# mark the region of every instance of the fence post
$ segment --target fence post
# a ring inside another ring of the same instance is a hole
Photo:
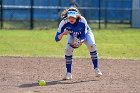
[[[98,15],[99,20],[98,18],[99,22],[99,29],[101,29],[101,22],[100,24],[101,16],[101,0],[99,0],[99,5],[98,3],[99,11],[99,15],[98,13],[99,17]]]
[[[33,9],[34,4],[34,0],[31,0],[31,4],[30,15],[30,29],[33,29],[34,27],[34,15],[33,17],[34,13],[34,7]]]
[[[132,29],[132,15],[133,11],[132,13],[133,9],[133,0],[131,0],[131,1],[130,5],[131,3],[130,7],[131,5],[130,16],[130,26]]]
[[[107,0],[105,0],[105,28],[107,28],[107,20],[108,22],[107,15]]]
[[[0,17],[1,24],[1,29],[3,29],[3,4],[2,0],[0,0],[0,7],[1,5],[0,9],[1,15],[0,14],[1,18]]]
[[[136,28],[140,28],[140,15],[139,17],[140,13],[140,0],[133,0],[132,11],[132,27]]]
[[[61,8],[62,0],[59,0],[58,7],[59,7],[58,10],[58,26],[61,21],[61,11],[62,13],[60,6]]]

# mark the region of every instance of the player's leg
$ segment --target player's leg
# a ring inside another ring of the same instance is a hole
[[[90,53],[90,54],[94,68],[96,76],[101,76],[102,74],[100,70],[99,69],[98,56],[97,50],[95,42],[94,36],[92,32],[88,32],[86,35],[86,39],[85,43]]]
[[[73,49],[68,43],[71,43],[73,39],[69,34],[67,43],[66,45],[65,54],[66,68],[66,75],[65,79],[72,79],[71,71],[72,63],[72,57]]]

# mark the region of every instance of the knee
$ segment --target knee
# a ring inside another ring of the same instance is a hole
[[[93,45],[89,45],[87,46],[90,53],[91,52],[98,50],[97,49],[95,44],[91,44]]]
[[[73,51],[73,49],[69,48],[67,49],[65,49],[65,55],[70,56],[72,55]]]

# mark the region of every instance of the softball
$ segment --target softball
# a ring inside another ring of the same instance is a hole
[[[40,86],[45,86],[46,85],[46,81],[44,80],[38,80],[39,87]]]

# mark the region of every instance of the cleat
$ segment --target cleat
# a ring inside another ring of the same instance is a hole
[[[95,73],[96,77],[98,77],[102,76],[102,72],[98,69],[100,68],[95,68]]]
[[[72,79],[72,77],[71,73],[66,73],[66,78],[65,76],[64,80],[68,80]]]

